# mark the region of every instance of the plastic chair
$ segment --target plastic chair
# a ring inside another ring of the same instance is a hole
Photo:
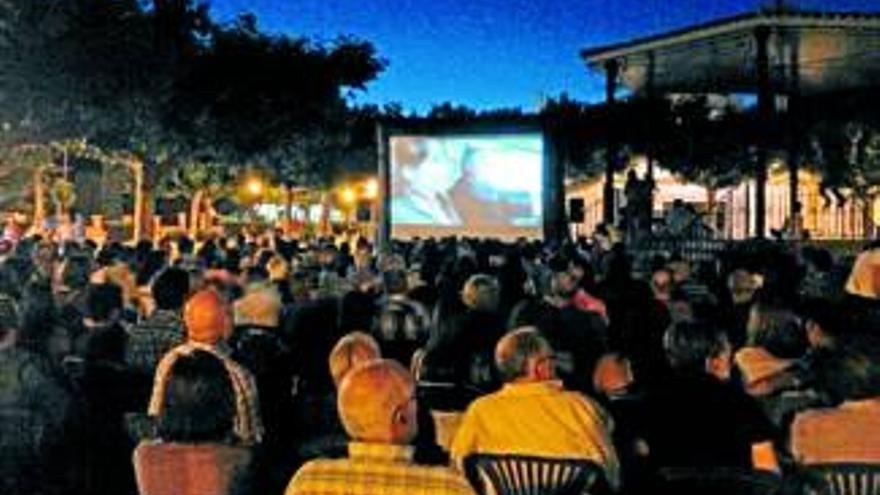
[[[809,481],[803,492],[810,495],[880,495],[880,464],[836,463],[820,464],[806,466],[806,471]]]
[[[604,473],[601,467],[592,461],[581,459],[562,459],[503,454],[476,454],[466,457],[464,464],[466,476],[479,495],[574,495],[606,493]]]
[[[782,487],[782,478],[774,472],[728,467],[675,467],[673,468],[661,468],[658,472],[658,483],[662,493],[666,493],[678,495],[771,495],[779,493]]]

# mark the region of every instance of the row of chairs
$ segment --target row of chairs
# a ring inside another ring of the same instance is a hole
[[[659,470],[657,493],[682,495],[880,495],[880,465],[858,464],[824,464],[811,466],[801,475],[785,481],[775,473],[727,468],[672,468]],[[465,460],[465,474],[480,495],[602,495],[609,492],[601,467],[594,462],[577,459],[556,459],[517,455],[500,455],[476,454]]]

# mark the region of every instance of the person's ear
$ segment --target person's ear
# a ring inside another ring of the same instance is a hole
[[[555,373],[552,356],[543,356],[533,360],[532,369],[530,375],[534,378],[540,381],[545,381],[553,379],[555,377]]]
[[[730,378],[731,366],[730,358],[723,353],[707,358],[706,361],[706,371],[711,375],[721,380],[725,381]]]
[[[395,423],[402,425],[406,425],[410,422],[410,418],[408,416],[406,411],[404,407],[400,407],[395,410],[394,415],[394,419]]]

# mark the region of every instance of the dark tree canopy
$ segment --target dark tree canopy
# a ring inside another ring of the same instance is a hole
[[[208,155],[215,161],[243,164],[273,156],[277,161],[288,160],[286,150],[326,151],[348,132],[350,113],[346,99],[350,92],[361,91],[385,66],[370,43],[344,37],[331,44],[316,44],[307,39],[261,33],[254,15],[245,15],[225,26],[210,19],[206,4],[185,0],[114,0],[7,0],[0,5],[0,122],[3,130],[0,143],[45,143],[55,140],[84,138],[99,146],[136,152],[153,162],[186,162]],[[329,141],[315,146],[316,136],[330,136]]]

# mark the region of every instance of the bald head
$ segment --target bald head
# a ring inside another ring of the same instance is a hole
[[[338,387],[347,373],[358,366],[377,359],[381,358],[381,352],[378,344],[374,338],[368,334],[356,331],[348,334],[341,338],[334,347],[329,356],[329,365],[334,384]]]
[[[375,360],[352,370],[343,380],[340,386],[338,401],[338,409],[345,429],[354,440],[364,442],[395,444],[406,444],[412,441],[417,431],[416,416],[416,407],[414,398],[415,384],[409,372],[398,363],[390,360]]]
[[[538,381],[549,380],[555,377],[555,373],[552,358],[552,348],[535,327],[524,327],[512,331],[501,338],[496,346],[495,355],[496,366],[505,382],[520,381]]]
[[[187,302],[184,309],[184,321],[187,329],[188,337],[190,341],[213,345],[227,338],[232,328],[232,321],[229,308],[223,297],[213,289],[204,289],[193,295]]]

